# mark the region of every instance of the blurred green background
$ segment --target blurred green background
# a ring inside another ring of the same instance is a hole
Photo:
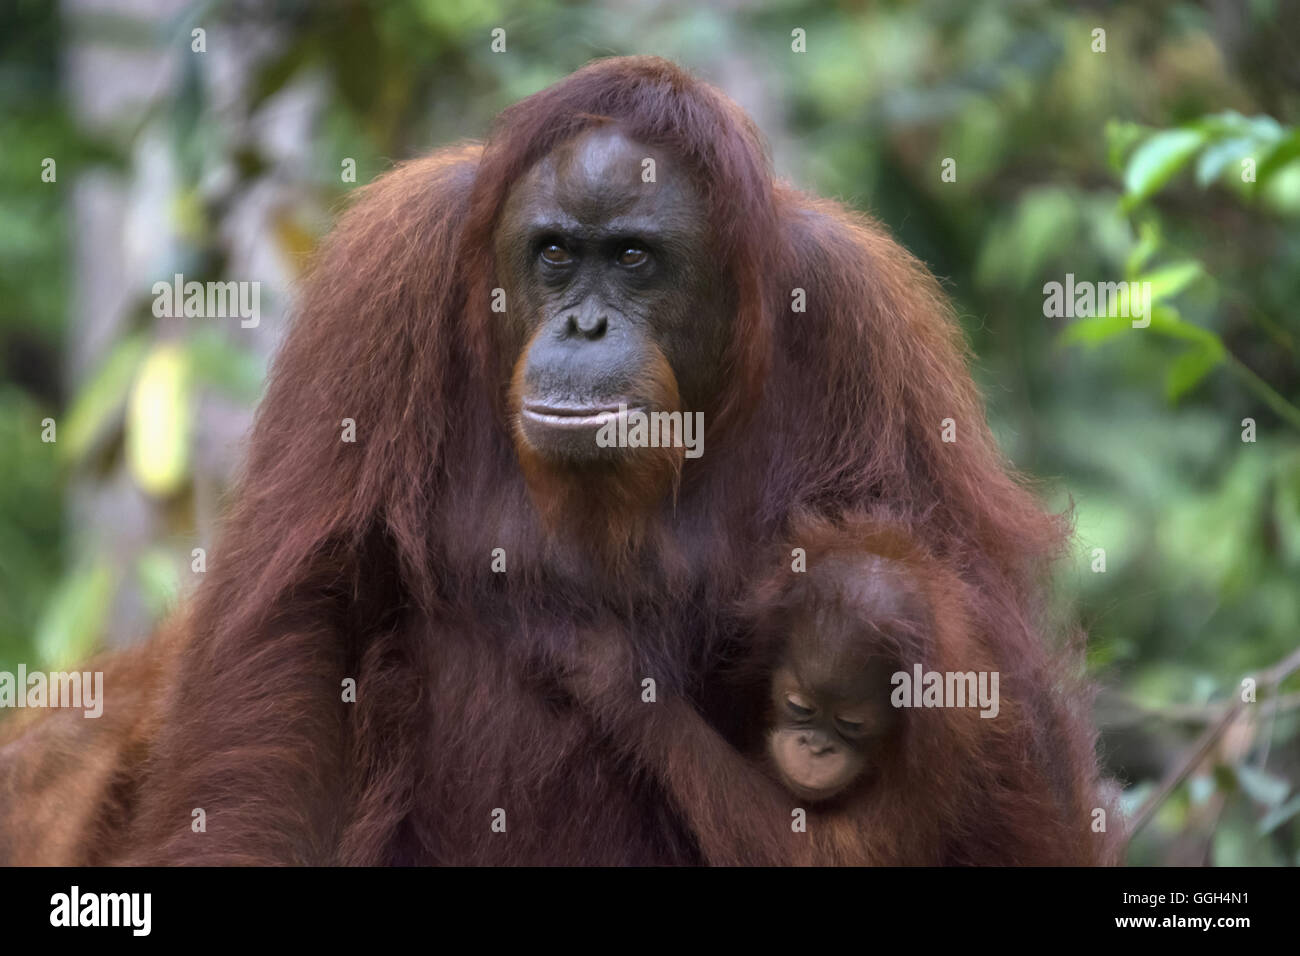
[[[97,647],[139,640],[193,585],[194,548],[206,548],[305,257],[328,229],[346,194],[404,158],[484,132],[496,111],[601,55],[651,52],[672,58],[726,89],[764,128],[780,175],[875,214],[944,281],[964,320],[993,422],[1006,451],[1056,508],[1074,507],[1079,539],[1061,570],[1061,603],[1088,627],[1103,756],[1130,810],[1156,809],[1129,849],[1130,863],[1294,864],[1300,861],[1300,681],[1260,679],[1257,700],[1239,707],[1243,677],[1261,675],[1300,645],[1300,130],[1300,4],[1275,0],[1153,0],[1141,3],[943,2],[499,3],[459,0],[179,2],[175,0],[7,0],[0,20],[0,669],[64,666]],[[262,322],[251,330],[236,321],[154,318],[151,286],[173,277],[260,281]],[[1043,285],[1071,274],[1084,281],[1150,280],[1158,304],[1148,329],[1125,320],[1045,318]],[[807,52],[794,53],[792,30],[804,30]],[[505,29],[505,52],[492,51],[495,28]],[[944,159],[955,159],[955,182],[941,176]]]

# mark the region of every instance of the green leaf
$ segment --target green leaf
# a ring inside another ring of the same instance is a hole
[[[1205,142],[1206,136],[1203,131],[1194,129],[1172,129],[1158,132],[1140,145],[1130,158],[1125,175],[1126,203],[1130,208],[1156,192],[1179,171]]]
[[[1151,302],[1156,303],[1173,297],[1197,279],[1205,275],[1204,270],[1194,259],[1171,264],[1140,277],[1137,281],[1151,283]]]
[[[1267,116],[1247,117],[1234,110],[1226,110],[1219,113],[1207,115],[1189,124],[1188,127],[1204,131],[1211,139],[1242,137],[1254,139],[1272,137],[1276,137],[1280,128],[1275,120]]]
[[[137,370],[149,343],[144,335],[135,335],[118,342],[72,400],[62,432],[61,450],[63,459],[73,464],[82,460],[119,418]]]
[[[1268,807],[1278,807],[1290,793],[1290,784],[1284,779],[1249,765],[1242,764],[1235,768],[1237,778],[1243,790],[1256,802]]]
[[[1233,137],[1213,144],[1204,150],[1198,160],[1195,175],[1197,183],[1201,188],[1205,188],[1220,178],[1224,169],[1229,163],[1250,155],[1254,148],[1254,141],[1244,137]]]
[[[1125,265],[1125,277],[1132,280],[1161,245],[1161,238],[1158,224],[1153,219],[1141,224],[1139,228],[1139,240],[1127,257]]]
[[[43,666],[58,670],[73,665],[86,657],[97,642],[107,618],[115,586],[115,574],[108,560],[101,557],[91,565],[69,573],[52,593],[36,631],[34,644]]]
[[[1265,142],[1274,142],[1282,138],[1285,134],[1286,128],[1273,117],[1266,115],[1260,115],[1248,118],[1248,124],[1251,135],[1258,140]]]
[[[1248,117],[1233,110],[1228,110],[1215,114],[1207,115],[1184,126],[1204,132],[1210,140],[1219,140],[1237,138],[1245,138],[1263,145],[1268,145],[1282,138],[1287,129],[1272,117],[1264,114]]]
[[[1177,357],[1168,370],[1165,379],[1165,393],[1170,402],[1175,402],[1195,387],[1205,376],[1222,362],[1224,355],[1222,350],[1208,347],[1198,347],[1186,351]]]
[[[1152,308],[1149,330],[1153,332],[1167,337],[1196,343],[1207,349],[1218,349],[1222,354],[1226,354],[1223,344],[1215,332],[1183,321],[1179,312],[1172,307],[1165,305],[1157,305]]]
[[[1277,142],[1263,157],[1256,170],[1256,182],[1258,188],[1282,169],[1293,161],[1300,157],[1300,131],[1292,131],[1289,135]]]
[[[1076,320],[1067,327],[1062,334],[1061,340],[1063,344],[1081,344],[1092,349],[1111,340],[1132,329],[1132,319],[1124,316],[1097,315]]]

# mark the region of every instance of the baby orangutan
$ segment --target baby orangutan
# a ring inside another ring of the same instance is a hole
[[[923,632],[928,611],[919,596],[909,592],[907,582],[883,557],[863,559],[828,557],[807,580],[786,589],[783,607],[760,623],[760,635],[775,647],[768,680],[768,729],[765,749],[778,778],[791,793],[809,802],[824,802],[865,785],[887,760],[900,723],[900,712],[890,704],[891,676],[902,668],[899,643],[890,632]]]
[[[611,625],[580,633],[562,679],[574,700],[605,732],[612,746],[656,776],[693,832],[705,861],[717,865],[901,865],[1069,863],[1101,858],[1101,845],[1090,840],[1086,809],[1069,807],[1059,829],[1007,829],[996,824],[1035,809],[1064,798],[1058,782],[1030,780],[1014,771],[1032,743],[1018,733],[1017,700],[1002,700],[998,718],[983,719],[977,706],[918,706],[894,685],[897,673],[910,676],[917,665],[927,672],[968,674],[997,672],[995,657],[970,621],[967,587],[958,575],[891,523],[851,516],[835,524],[823,519],[798,520],[778,568],[758,582],[741,610],[753,627],[736,672],[737,707],[747,728],[733,744],[704,719],[689,699],[665,687],[652,703],[641,697],[642,680],[656,675],[638,657],[636,636]],[[790,556],[803,548],[807,571],[792,569]]]

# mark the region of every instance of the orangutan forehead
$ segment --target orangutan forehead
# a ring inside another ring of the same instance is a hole
[[[697,191],[680,163],[661,149],[634,141],[615,127],[604,126],[590,130],[561,145],[531,168],[512,193],[510,206],[526,205],[535,214],[578,223],[625,221],[618,224],[632,234],[655,223],[670,222],[697,212],[701,207]]]

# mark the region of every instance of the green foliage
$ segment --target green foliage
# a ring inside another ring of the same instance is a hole
[[[56,669],[70,668],[88,656],[100,638],[103,621],[108,612],[116,583],[114,570],[106,557],[99,557],[67,574],[56,589],[37,628],[34,644],[41,666]]]
[[[105,359],[73,397],[66,414],[60,444],[60,454],[68,462],[75,465],[83,461],[97,445],[102,444],[110,433],[120,428],[120,418],[141,363],[149,347],[148,338],[142,334],[136,334],[114,343]]]
[[[1174,129],[1160,132],[1149,138],[1138,147],[1128,164],[1125,176],[1126,202],[1132,207],[1156,192],[1170,180],[1205,143],[1205,134],[1199,129]]]

